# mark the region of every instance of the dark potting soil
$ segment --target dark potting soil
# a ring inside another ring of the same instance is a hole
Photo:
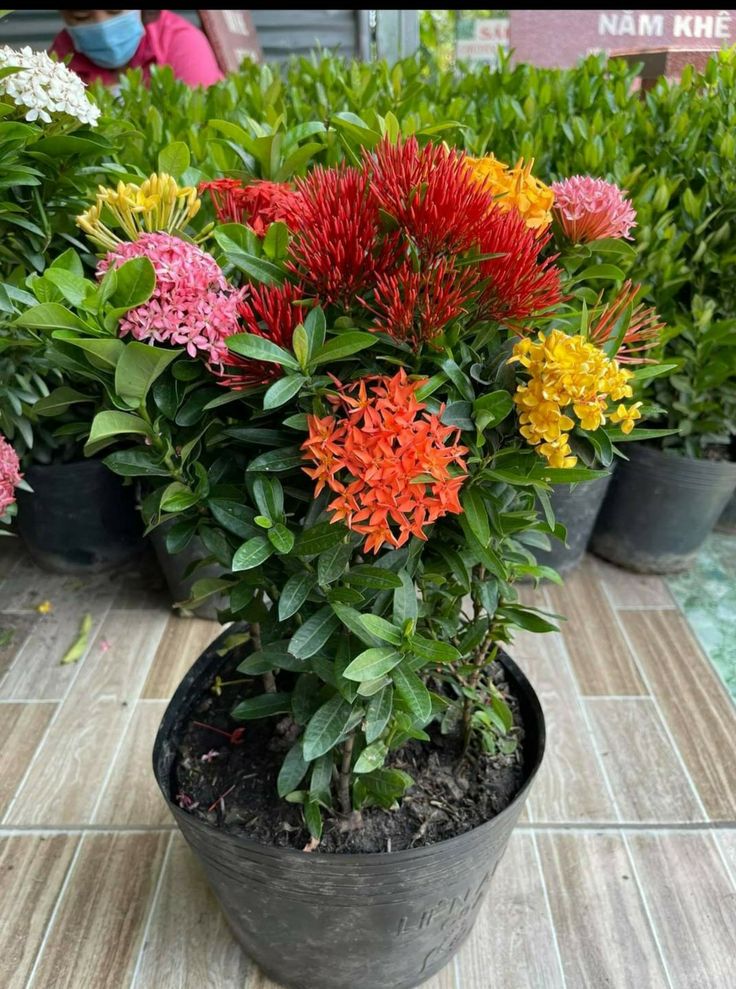
[[[219,696],[209,692],[193,710],[181,737],[174,769],[177,803],[192,814],[218,826],[267,845],[305,849],[311,838],[303,823],[300,807],[277,797],[276,781],[282,761],[300,731],[289,718],[278,717],[236,724],[228,713],[244,695],[242,685],[223,687]],[[369,853],[395,851],[429,845],[467,832],[491,819],[508,806],[524,782],[523,731],[517,698],[511,693],[502,668],[497,665],[493,678],[512,710],[518,744],[514,754],[490,756],[472,748],[463,760],[460,735],[442,735],[437,725],[430,726],[431,743],[411,741],[388,756],[387,764],[407,772],[415,781],[396,809],[367,808],[362,811],[362,828],[345,830],[339,817],[326,816],[322,838],[316,851],[324,853]],[[235,679],[237,660],[219,673],[223,680]],[[234,743],[212,728],[228,734],[239,728],[244,729]]]

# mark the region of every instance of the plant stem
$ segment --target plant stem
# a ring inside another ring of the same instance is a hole
[[[260,651],[262,647],[260,623],[252,623],[250,626],[250,634],[254,652]],[[267,671],[261,675],[264,689],[266,693],[276,693],[277,689],[274,675],[272,671]]]
[[[352,811],[352,803],[350,795],[350,781],[352,756],[355,738],[355,734],[353,731],[343,744],[342,753],[342,760],[339,779],[339,798],[341,810],[344,815],[349,816]]]
[[[492,623],[477,651],[474,660],[475,669],[469,679],[470,690],[475,688],[485,665],[488,654],[493,645],[494,639],[494,628]],[[473,700],[465,695],[463,709],[463,735],[464,741],[463,752],[467,751],[469,745],[471,732],[472,708]]]

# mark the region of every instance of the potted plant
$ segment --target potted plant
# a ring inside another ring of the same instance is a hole
[[[21,308],[38,301],[52,306],[65,298],[60,285],[73,295],[81,280],[83,264],[73,245],[88,257],[90,252],[77,237],[73,215],[86,203],[98,163],[112,152],[112,142],[95,132],[100,114],[77,76],[44,53],[0,47],[0,164],[5,192],[0,210],[0,428],[16,447],[30,488],[19,493],[16,527],[35,561],[48,569],[76,572],[114,567],[141,550],[141,531],[131,487],[126,488],[98,461],[83,461],[80,424],[67,412],[71,401],[94,401],[83,375],[48,355],[43,337],[19,332],[13,323]]]
[[[549,617],[518,600],[519,578],[544,576],[532,553],[539,537],[559,532],[547,498],[554,483],[600,476],[577,463],[570,436],[627,433],[641,413],[631,400],[633,375],[584,333],[535,332],[561,303],[560,269],[546,256],[549,192],[522,168],[513,175],[502,198],[488,171],[446,147],[386,137],[347,166],[317,168],[295,184],[225,180],[207,186],[218,207],[210,254],[189,237],[154,231],[109,246],[80,302],[69,299],[55,330],[43,305],[23,313],[22,325],[47,329],[53,346],[76,347],[106,396],[91,422],[87,451],[119,445],[105,460],[113,470],[147,479],[144,513],[150,528],[168,522],[181,546],[198,534],[222,566],[222,576],[194,583],[194,600],[225,593],[232,627],[196,662],[174,696],[159,731],[153,758],[157,780],[177,822],[203,865],[241,943],[266,972],[287,987],[416,986],[446,964],[469,931],[543,755],[544,721],[535,692],[504,650],[516,629],[550,630]],[[178,300],[184,282],[194,287],[210,318],[190,318]],[[105,235],[92,218],[88,232]]]
[[[675,431],[668,438],[635,449],[629,462],[620,465],[601,511],[592,545],[596,553],[632,569],[656,572],[686,570],[732,495],[736,482],[736,466],[732,454],[736,423],[736,298],[728,274],[730,263],[728,248],[735,214],[734,111],[732,96],[736,67],[732,51],[713,57],[703,74],[687,70],[676,88],[660,83],[647,94],[647,116],[641,120],[641,142],[650,157],[649,176],[637,199],[641,252],[639,271],[668,327],[655,356],[670,365],[669,373],[651,382],[648,395],[661,407],[661,424]]]

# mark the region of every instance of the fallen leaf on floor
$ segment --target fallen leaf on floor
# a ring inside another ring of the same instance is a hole
[[[51,602],[46,600],[36,605],[36,611],[41,614],[44,615],[51,613],[53,610],[53,606]]]
[[[77,662],[85,653],[89,644],[89,638],[93,622],[91,614],[86,614],[82,619],[78,637],[70,647],[60,661],[61,666]]]

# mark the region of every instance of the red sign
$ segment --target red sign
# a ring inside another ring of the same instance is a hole
[[[614,54],[617,50],[630,51],[669,48],[716,50],[736,42],[736,10],[510,10],[510,46],[514,51],[515,60],[550,67],[569,67],[588,54],[601,51]]]
[[[198,10],[203,29],[213,49],[219,66],[225,73],[237,70],[246,55],[261,62],[262,54],[249,10]]]

